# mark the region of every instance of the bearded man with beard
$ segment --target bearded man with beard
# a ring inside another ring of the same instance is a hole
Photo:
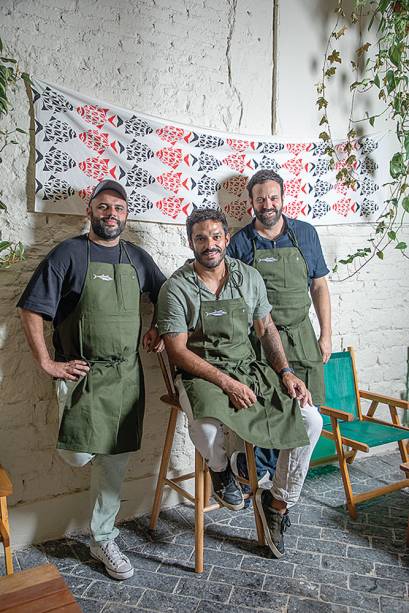
[[[140,295],[146,291],[154,304],[165,278],[150,256],[142,249],[120,238],[125,227],[128,214],[127,195],[123,186],[114,180],[104,180],[94,187],[87,210],[90,226],[88,234],[65,240],[54,248],[39,265],[18,303],[25,333],[34,357],[43,372],[55,379],[60,412],[60,424],[57,448],[60,455],[71,466],[83,466],[91,461],[91,488],[90,550],[93,557],[103,562],[109,575],[118,580],[130,578],[134,571],[129,559],[120,550],[115,541],[118,531],[114,524],[120,505],[120,492],[130,452],[140,449],[144,411],[144,383],[139,351],[141,325]],[[153,323],[143,338],[143,347],[149,351],[160,351],[163,346]],[[53,341],[55,357],[50,356],[44,337],[44,320],[52,320],[54,328]]]
[[[303,382],[294,375],[288,364],[279,335],[270,315],[271,308],[263,280],[257,270],[225,255],[230,239],[225,216],[221,211],[210,209],[197,209],[187,218],[187,232],[189,244],[195,259],[184,264],[162,286],[158,300],[158,329],[164,340],[169,357],[179,370],[175,383],[179,393],[179,401],[188,418],[190,438],[209,466],[215,498],[229,509],[238,510],[244,507],[243,494],[232,472],[224,447],[224,425],[238,434],[242,439],[261,447],[282,449],[270,489],[258,489],[256,500],[263,524],[266,541],[276,558],[284,554],[283,533],[290,524],[288,509],[297,502],[308,468],[309,460],[322,428],[322,419],[316,407],[311,406],[311,395]],[[265,361],[257,359],[249,337],[251,326],[255,329],[265,354]]]
[[[263,169],[254,174],[249,181],[247,187],[254,214],[254,220],[234,235],[227,249],[228,255],[254,267],[261,275],[266,286],[268,298],[272,307],[271,315],[278,329],[289,364],[295,373],[307,386],[312,396],[313,404],[317,406],[325,403],[323,364],[329,360],[331,353],[331,308],[329,292],[325,277],[329,272],[324,259],[318,235],[313,226],[300,220],[287,218],[283,213],[284,186],[282,177],[271,170]],[[259,478],[273,477],[278,453],[266,448],[256,448],[257,471]],[[237,475],[246,476],[247,470],[245,455],[240,453],[233,458],[233,465]],[[309,315],[311,300],[317,316],[320,332],[317,340]],[[263,355],[263,349],[254,332],[252,338],[256,353],[260,359]]]

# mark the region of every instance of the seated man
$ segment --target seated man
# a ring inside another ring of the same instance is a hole
[[[223,505],[236,511],[244,507],[243,495],[232,473],[224,447],[223,424],[234,431],[243,439],[263,448],[276,448],[281,450],[270,490],[258,489],[255,500],[262,518],[267,543],[277,558],[284,554],[283,532],[289,524],[288,509],[298,500],[313,450],[322,430],[322,418],[311,402],[311,394],[288,366],[278,332],[271,318],[265,285],[257,270],[241,262],[225,256],[230,239],[225,216],[216,209],[194,210],[187,220],[187,233],[194,260],[183,265],[162,286],[158,300],[158,326],[170,358],[180,370],[176,380],[181,406],[187,414],[191,439],[208,464],[216,499]],[[261,340],[267,361],[257,361],[248,335],[252,324]]]

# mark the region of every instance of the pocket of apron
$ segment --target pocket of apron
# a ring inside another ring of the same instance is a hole
[[[139,309],[139,297],[135,290],[137,289],[136,282],[136,273],[133,268],[130,270],[121,270],[120,275],[120,284],[122,299],[123,306],[126,311]]]

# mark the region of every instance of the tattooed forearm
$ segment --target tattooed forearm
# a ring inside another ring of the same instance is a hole
[[[171,332],[163,335],[163,338],[168,338],[166,337],[173,338],[178,336],[183,333],[177,332]]]
[[[263,348],[267,360],[276,372],[278,372],[283,368],[287,367],[288,363],[284,351],[279,333],[270,315],[267,315],[264,319],[260,320],[256,330]]]

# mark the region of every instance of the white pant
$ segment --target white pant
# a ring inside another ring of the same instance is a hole
[[[288,507],[293,506],[299,498],[304,481],[308,471],[310,458],[321,433],[323,421],[317,407],[309,405],[300,408],[305,428],[310,441],[309,445],[292,449],[281,449],[279,455],[275,472],[272,483],[271,492],[275,499],[286,502]],[[216,419],[210,418],[195,420],[193,414],[189,399],[183,384],[180,374],[176,379],[175,384],[179,394],[179,402],[188,419],[190,437],[195,446],[205,459],[209,467],[216,472],[220,472],[226,468],[228,460],[225,450],[223,423]]]
[[[82,467],[91,461],[90,506],[91,510],[90,529],[94,542],[100,542],[116,538],[119,532],[115,525],[115,519],[120,507],[120,493],[129,458],[129,453],[113,454],[93,454],[62,449],[57,449],[58,454],[68,464],[75,467]],[[64,380],[57,380],[56,387],[59,409],[59,424],[61,421],[64,407],[68,394],[68,386]]]

